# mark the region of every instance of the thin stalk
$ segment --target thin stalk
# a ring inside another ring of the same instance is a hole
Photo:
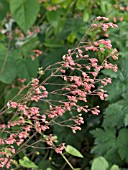
[[[74,168],[68,160],[64,155],[62,152],[61,155],[66,162],[70,167],[72,170],[74,170]]]

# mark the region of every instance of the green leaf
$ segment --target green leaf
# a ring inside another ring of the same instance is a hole
[[[114,71],[110,69],[107,69],[102,71],[105,75],[112,77],[110,78],[117,78],[118,76],[118,74],[114,72]]]
[[[57,48],[62,47],[62,44],[59,43],[52,40],[48,40],[48,38],[46,42],[44,42],[44,44],[45,46],[51,48]]]
[[[10,10],[13,17],[21,29],[25,32],[27,32],[29,28],[33,25],[37,17],[39,10],[39,5],[38,0],[11,0],[10,3]]]
[[[128,114],[126,114],[124,122],[125,126],[128,126]]]
[[[24,156],[22,160],[21,158],[19,161],[20,165],[26,168],[38,168],[38,166],[34,163],[31,161],[30,161],[28,157]]]
[[[16,96],[19,91],[19,88],[16,87],[11,89],[6,93],[5,99],[5,103],[6,103],[10,100]],[[14,100],[13,99],[13,101],[14,101]]]
[[[67,145],[66,149],[65,149],[67,153],[71,154],[71,155],[83,158],[83,155],[75,148],[69,145]]]
[[[22,44],[20,48],[17,49],[20,50],[20,51],[24,57],[28,57],[32,52],[33,49],[36,49],[39,44],[39,41],[36,35],[34,35],[28,38],[26,38],[24,42],[21,42]]]
[[[75,32],[71,32],[67,38],[68,42],[73,43],[74,43],[74,42],[76,38],[75,34],[73,33]]]
[[[7,48],[2,44],[0,44],[0,81],[7,84],[11,84],[15,78],[16,76],[16,70],[15,63],[16,61],[14,57],[12,56],[14,55],[10,55],[8,52]]]
[[[113,128],[109,128],[111,127],[105,129],[105,130],[98,128],[94,129],[96,130],[91,131],[91,132],[95,138],[95,145],[97,146],[93,147],[93,150],[92,148],[91,152],[96,154],[100,156],[101,155],[105,155],[103,156],[108,155],[106,156],[110,155],[109,156],[113,154],[114,152],[115,154],[116,146],[116,138],[115,129]]]
[[[0,0],[0,20],[4,19],[6,16],[7,11],[8,13],[9,7],[7,0]]]
[[[112,81],[114,82],[110,85],[107,85],[106,88],[108,92],[108,98],[107,98],[111,103],[114,102],[115,102],[121,99],[121,97],[124,92],[126,87],[124,83],[120,81],[116,81],[118,80],[116,79]]]
[[[86,5],[86,1],[84,0],[77,0],[76,9],[80,10],[84,10]]]
[[[127,136],[128,132],[128,129],[124,128],[120,130],[119,133],[117,140],[118,152],[122,160],[124,160],[128,162],[128,154],[127,150],[128,144],[128,134]]]
[[[83,16],[83,21],[86,22],[89,20],[89,15],[87,11],[85,9]]]
[[[103,13],[105,13],[109,10],[111,9],[112,5],[108,2],[104,0],[105,1],[101,1],[101,9]]]
[[[112,128],[117,127],[119,128],[124,125],[124,117],[125,115],[123,111],[124,110],[124,106],[123,106],[117,102],[118,103],[111,104],[107,107],[104,113],[105,116],[104,117],[103,125],[105,128],[109,127],[107,128],[111,127]]]
[[[97,158],[93,161],[92,165],[91,170],[107,170],[108,166],[109,166],[108,163],[104,158],[104,157],[101,156]]]
[[[19,59],[18,59],[16,63],[17,72],[17,76],[21,78],[26,78],[28,83],[31,79],[31,78],[35,78],[37,75],[38,66],[39,66],[38,60],[36,57],[35,60],[31,60],[31,58],[26,58],[22,59],[23,58]]]
[[[16,76],[16,72],[15,61],[12,57],[9,57],[6,62],[5,60],[0,58],[0,66],[1,70],[0,81],[4,82],[2,83],[11,84],[12,83]],[[5,65],[2,64],[5,62]]]
[[[56,11],[48,11],[46,15],[47,19],[52,26],[56,28],[58,26],[60,18],[60,14]]]
[[[117,165],[113,165],[110,170],[120,170],[118,166]]]

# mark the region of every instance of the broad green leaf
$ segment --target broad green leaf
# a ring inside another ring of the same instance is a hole
[[[7,1],[8,0],[0,0],[0,20],[4,19],[6,17],[6,13],[7,13],[9,9],[9,5]]]
[[[37,75],[38,66],[39,66],[38,60],[36,57],[35,60],[33,60],[30,58],[26,58],[22,59],[23,58],[19,59],[18,59],[16,63],[17,72],[17,76],[21,78],[26,78],[28,83],[31,79],[31,78],[35,78]]]
[[[71,154],[71,155],[83,158],[83,155],[75,148],[69,145],[67,145],[66,149],[65,149],[67,153]]]
[[[92,165],[91,170],[107,170],[108,166],[109,166],[108,163],[104,158],[104,157],[101,156],[97,158],[93,161]]]
[[[120,170],[118,166],[117,165],[113,165],[110,170]]]
[[[39,10],[39,5],[38,0],[10,0],[10,10],[13,17],[21,29],[25,32],[27,32],[29,28],[33,25],[37,17]]]
[[[0,66],[1,70],[0,81],[6,84],[11,84],[15,78],[16,76],[16,71],[15,62],[16,62],[10,55],[9,58],[7,58],[6,62],[4,58],[1,59],[0,57]],[[5,63],[5,65],[2,64]]]
[[[12,83],[16,76],[16,69],[15,64],[16,60],[15,60],[14,56],[11,55],[8,51],[6,47],[2,44],[0,44],[0,81],[6,84],[10,84]]]
[[[14,98],[19,91],[19,88],[16,87],[11,89],[6,93],[5,99],[5,103],[6,103],[13,98]],[[13,101],[14,101],[14,100],[13,99]]]
[[[22,160],[21,158],[19,161],[20,165],[26,168],[38,168],[38,166],[27,157],[25,155]]]

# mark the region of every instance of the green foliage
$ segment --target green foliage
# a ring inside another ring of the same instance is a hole
[[[92,131],[93,136],[96,138],[95,141],[96,147],[93,148],[92,151],[93,152],[97,153],[98,157],[100,155],[109,155],[109,156],[113,153],[115,152],[116,146],[116,140],[115,129],[110,129],[110,128],[103,130],[99,128],[96,128],[98,129]],[[108,152],[105,151],[107,150]]]
[[[20,165],[26,168],[33,168],[31,169],[35,168],[37,168],[39,167],[34,164],[36,163],[34,163],[31,161],[30,161],[28,157],[24,156],[22,160],[21,158],[19,161]]]
[[[118,151],[121,158],[121,159],[126,161],[127,163],[128,161],[128,152],[126,151],[127,149],[128,141],[128,137],[127,136],[128,130],[124,128],[122,128],[119,132],[119,134],[117,140],[117,147],[119,148]]]
[[[39,168],[37,169],[42,170],[55,170],[54,166],[53,166],[51,161],[49,160],[41,160],[38,166]]]
[[[120,105],[120,102],[116,102],[118,103],[111,104],[107,107],[104,113],[105,114],[104,118],[105,118],[103,122],[103,126],[106,128],[112,127],[113,128],[119,128],[123,126],[124,124],[125,111],[123,107],[124,106]],[[124,112],[122,111],[124,110]]]
[[[15,78],[16,76],[16,67],[15,69],[16,59],[15,60],[14,56],[8,54],[7,49],[4,45],[0,45],[1,46],[0,51],[1,51],[0,66],[0,81],[7,84],[11,84]]]
[[[107,170],[108,166],[109,166],[107,161],[102,157],[99,157],[95,159],[92,164],[91,170]]]
[[[113,165],[110,170],[120,170],[118,166],[117,165]]]
[[[26,59],[22,58],[20,58],[16,61],[16,65],[17,75],[22,78],[26,78],[28,83],[31,79],[33,76],[33,78],[37,76],[37,71],[39,66],[38,61],[38,59],[32,60],[30,59],[32,58],[24,58]]]
[[[30,58],[23,58],[21,54],[21,53],[15,51],[11,52],[7,52],[8,50],[2,44],[0,51],[1,51],[0,66],[0,81],[6,84],[12,84],[16,77],[26,78],[28,83],[31,79],[33,76],[33,78],[37,76],[37,70],[39,66],[37,57],[35,60],[33,60]],[[14,55],[18,55],[17,57]]]
[[[15,0],[10,0],[10,10],[12,15],[17,23],[24,32],[27,32],[29,28],[33,25],[37,17],[39,10],[39,4],[37,0],[17,0],[19,1]]]
[[[91,169],[92,170],[120,170],[118,166],[117,165],[113,165],[110,169],[110,166],[104,157],[100,156],[100,157],[95,158],[92,164]]]
[[[105,109],[104,114],[103,121],[101,127],[97,128],[97,129],[92,131],[92,133],[95,139],[95,145],[92,149],[92,153],[94,153],[99,156],[103,156],[108,160],[110,164],[116,164],[120,166],[120,168],[125,166],[124,165],[128,163],[128,153],[127,155],[128,140],[127,135],[128,131],[127,127],[128,123],[128,100],[127,102],[128,91],[127,87],[128,83],[127,79],[128,77],[128,60],[126,52],[127,45],[121,45],[125,42],[123,41],[127,42],[127,38],[124,35],[126,34],[125,29],[126,24],[127,26],[128,24],[125,22],[121,24],[125,26],[123,28],[122,26],[118,32],[119,33],[117,36],[117,32],[111,32],[114,36],[112,40],[115,44],[120,50],[121,57],[119,57],[119,61],[117,62],[119,69],[116,76],[108,72],[102,72],[105,74],[109,75],[114,78],[113,79],[113,84],[111,85],[107,85],[106,89],[108,90],[109,98],[108,96],[109,106]],[[119,169],[118,167],[114,166],[110,169]],[[116,40],[119,39],[119,36],[121,40],[120,43]],[[122,39],[123,35],[124,39]]]
[[[103,13],[107,13],[109,11],[107,10],[112,10],[112,4],[110,2],[106,1],[101,1],[101,9]]]
[[[3,20],[5,18],[6,14],[7,13],[9,9],[9,5],[7,1],[5,0],[1,0],[0,3],[0,12],[1,10],[0,20]]]
[[[78,157],[83,158],[83,155],[75,148],[69,145],[67,145],[66,149],[65,149],[67,153],[68,153],[74,156]]]

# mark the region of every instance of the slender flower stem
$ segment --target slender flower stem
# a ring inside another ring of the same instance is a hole
[[[64,155],[62,152],[61,155],[66,162],[70,167],[72,170],[74,170],[74,168],[68,160]]]

